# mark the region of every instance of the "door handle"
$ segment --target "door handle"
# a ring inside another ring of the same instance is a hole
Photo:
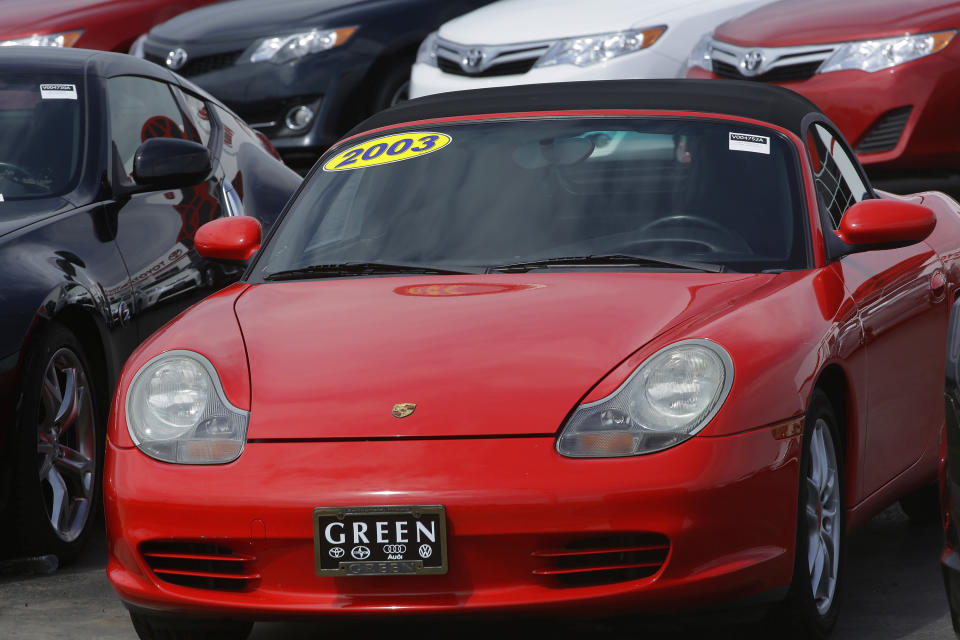
[[[938,302],[944,298],[947,283],[947,279],[942,270],[935,271],[931,277],[930,282],[931,295],[933,299],[933,302]]]

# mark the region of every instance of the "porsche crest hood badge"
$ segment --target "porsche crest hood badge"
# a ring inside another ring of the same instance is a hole
[[[414,403],[398,403],[393,406],[392,413],[393,416],[399,419],[404,418],[412,414],[415,410],[417,405]]]

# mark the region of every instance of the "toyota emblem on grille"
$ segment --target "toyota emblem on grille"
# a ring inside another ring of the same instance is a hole
[[[741,67],[746,75],[756,75],[764,61],[764,57],[762,51],[756,50],[751,50],[745,54],[741,63]]]
[[[168,68],[175,71],[181,69],[186,63],[188,59],[188,54],[183,48],[177,48],[177,49],[170,51],[167,55],[165,63]]]
[[[472,71],[477,71],[484,59],[484,50],[475,48],[467,51],[461,61],[461,65],[465,70]]]

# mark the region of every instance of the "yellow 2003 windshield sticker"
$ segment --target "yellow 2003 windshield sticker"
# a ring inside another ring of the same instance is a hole
[[[441,149],[453,141],[449,135],[433,132],[410,132],[376,138],[353,146],[329,159],[323,166],[324,171],[343,171],[396,162],[421,156]]]

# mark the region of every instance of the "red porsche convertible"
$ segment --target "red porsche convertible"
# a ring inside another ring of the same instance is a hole
[[[903,197],[874,192],[845,140],[811,102],[785,89],[753,83],[670,80],[556,84],[446,94],[407,103],[372,117],[323,157],[262,246],[258,224],[244,216],[215,221],[197,231],[196,246],[204,256],[237,262],[255,256],[243,280],[192,308],[146,342],[127,362],[112,405],[105,485],[110,577],[142,637],[183,637],[214,626],[227,637],[245,637],[254,619],[298,615],[543,611],[590,613],[659,611],[765,598],[812,638],[825,636],[835,621],[844,578],[844,535],[887,505],[936,480],[947,330],[960,272],[960,207],[939,192]]]

